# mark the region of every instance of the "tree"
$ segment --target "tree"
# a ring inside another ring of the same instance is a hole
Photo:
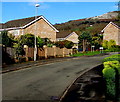
[[[43,46],[45,43],[42,38],[41,39],[38,35],[37,40],[37,46],[39,47],[43,47]]]
[[[90,33],[85,31],[83,32],[82,33],[79,37],[79,40],[82,41],[83,48],[83,52],[87,51],[86,50],[87,45],[92,39],[92,37]]]
[[[14,42],[15,41],[8,36],[8,32],[6,31],[2,31],[0,35],[0,43],[6,46],[7,47],[12,47]]]
[[[27,45],[29,47],[34,47],[34,35],[30,34],[24,34],[26,35],[21,35],[20,38],[17,39],[17,43],[14,43],[15,52],[17,57],[19,57],[19,55],[24,55],[25,53],[24,49],[24,45]]]
[[[34,47],[34,44],[35,38],[33,34],[24,34],[26,35],[22,35],[18,40],[18,42],[22,45],[27,45],[29,47]]]
[[[100,49],[98,48],[102,46],[103,36],[104,35],[97,34],[96,35],[92,37],[92,39],[91,44],[95,46],[95,49]]]

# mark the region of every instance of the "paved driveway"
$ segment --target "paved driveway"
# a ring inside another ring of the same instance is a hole
[[[29,67],[31,68],[16,71],[8,73],[3,74],[3,100],[50,100],[52,96],[61,96],[61,95],[64,91],[73,81],[76,78],[84,71],[87,69],[91,68],[98,65],[102,63],[102,59],[107,56],[95,56],[93,57],[81,57],[77,59],[73,59],[68,61],[52,63],[44,65]]]

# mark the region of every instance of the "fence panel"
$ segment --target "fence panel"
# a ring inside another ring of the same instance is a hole
[[[47,50],[47,56],[54,56],[54,48],[48,47]]]
[[[28,53],[27,57],[29,57],[33,58],[34,56],[34,48],[28,48]]]
[[[59,56],[63,56],[63,49],[61,48],[56,47],[56,55]]]
[[[38,53],[38,57],[45,57],[45,50],[42,48],[38,48],[38,52],[36,53]]]

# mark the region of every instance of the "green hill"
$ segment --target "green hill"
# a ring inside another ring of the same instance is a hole
[[[105,14],[99,16],[88,18],[75,20],[69,21],[65,23],[57,24],[53,25],[60,31],[58,34],[65,33],[71,32],[70,33],[74,31],[75,32],[79,35],[82,31],[88,31],[93,35],[95,35],[101,33],[101,31],[108,23],[112,21],[113,22],[119,26],[120,26],[120,14],[119,16],[120,11],[112,11],[114,12],[109,12]]]

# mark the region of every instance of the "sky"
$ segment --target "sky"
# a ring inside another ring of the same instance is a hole
[[[41,5],[40,6],[38,9],[37,15],[42,15],[53,24],[59,23],[63,23],[68,21],[73,20],[81,19],[96,16],[101,15],[105,13],[113,11],[118,11],[117,2],[37,2]],[[2,18],[0,23],[4,23],[11,20],[20,19],[35,16],[35,11],[36,9],[34,5],[35,5],[35,2],[2,2]]]

